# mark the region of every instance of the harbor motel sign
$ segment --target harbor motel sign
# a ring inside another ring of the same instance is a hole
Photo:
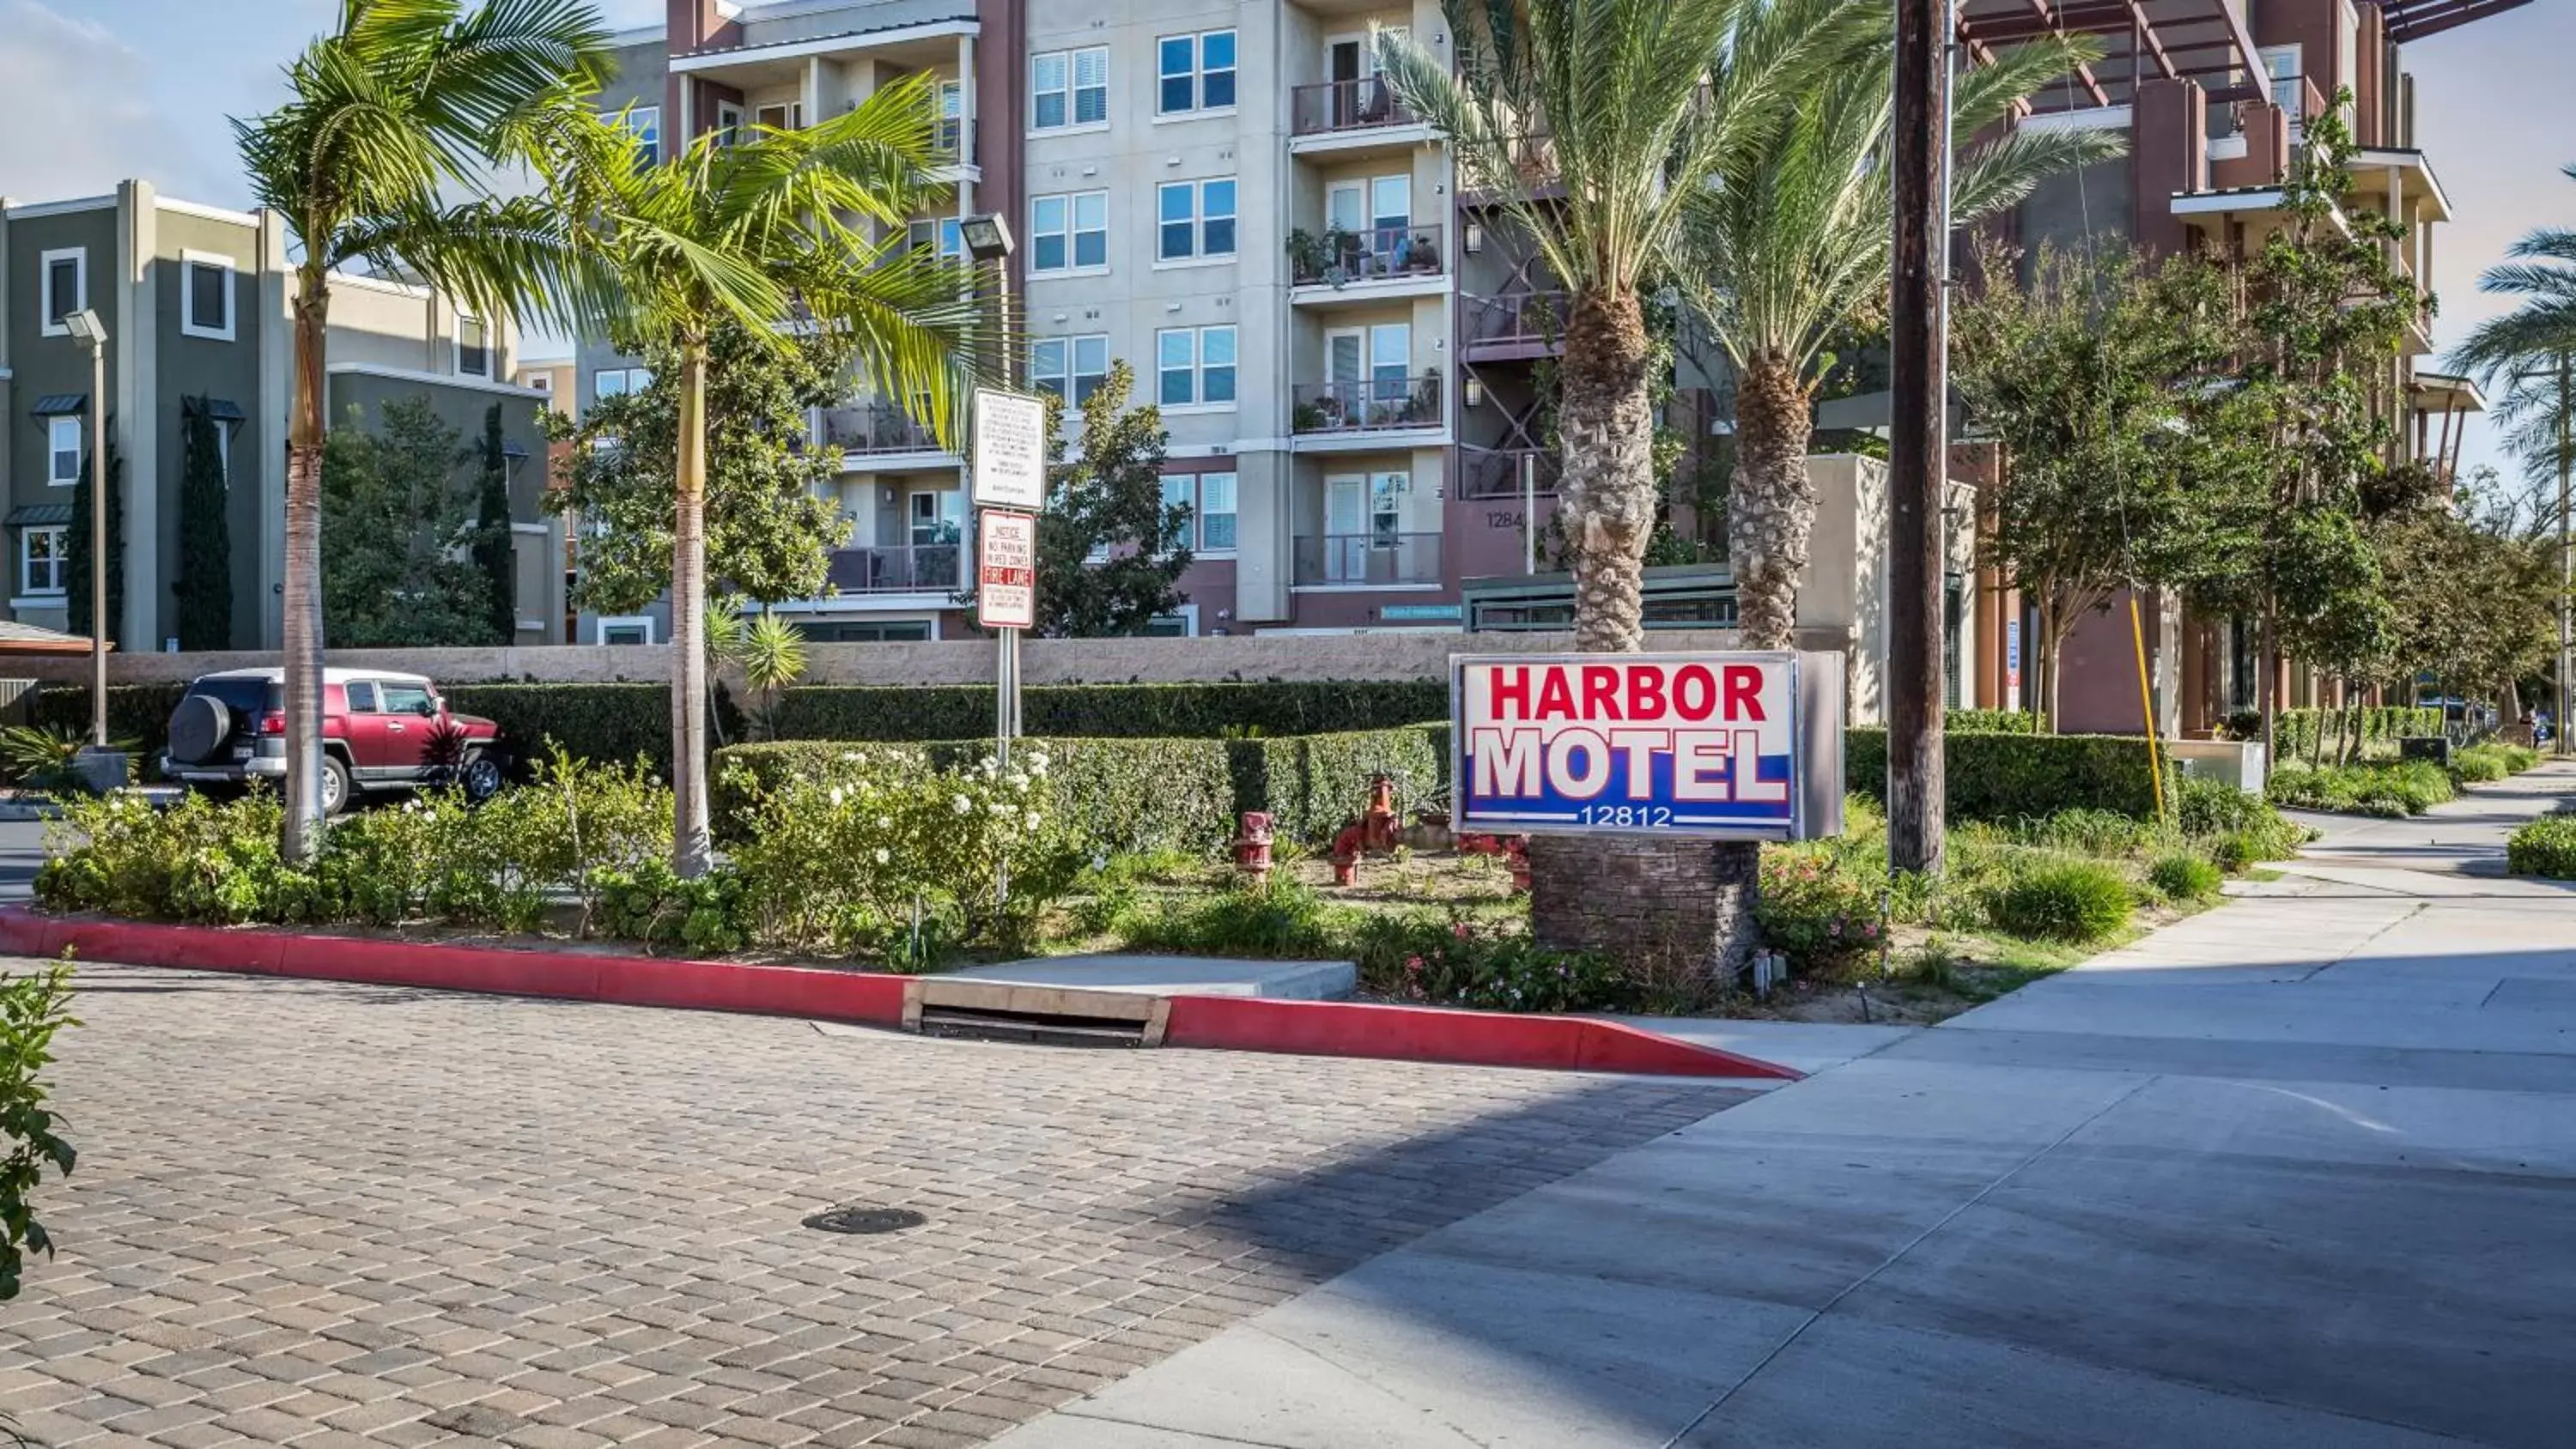
[[[1839,653],[1743,652],[1672,654],[1461,655],[1451,657],[1453,779],[1457,794],[1456,831],[1502,835],[1604,833],[1740,841],[1802,840],[1840,832],[1843,789],[1843,658]]]

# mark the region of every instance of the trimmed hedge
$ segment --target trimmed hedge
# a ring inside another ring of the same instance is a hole
[[[1946,808],[1951,819],[2001,821],[2050,815],[2062,810],[2084,808],[2106,810],[2146,820],[2158,813],[2147,743],[2142,737],[2089,735],[2032,735],[1963,733],[1946,736]],[[1853,727],[1846,731],[1846,788],[1855,793],[1883,800],[1887,765],[1886,730],[1878,727]]]
[[[1446,680],[1382,682],[1307,681],[1025,686],[1022,691],[1022,729],[1041,738],[1214,738],[1251,735],[1274,737],[1377,730],[1448,719],[1449,703]],[[993,728],[994,696],[991,686],[871,686],[805,685],[786,690],[780,709],[780,736],[785,739],[920,741],[967,740],[986,734]]]
[[[2275,719],[2276,757],[2279,761],[2304,760],[2317,762],[2331,753],[2339,739],[2349,741],[2357,730],[2360,740],[2358,759],[2394,758],[2398,753],[2396,742],[2403,738],[2442,735],[2444,728],[2443,710],[2434,707],[2358,706],[2345,709],[2296,708],[2279,710]],[[2227,717],[2225,732],[2236,739],[2257,739],[2260,735],[2260,712],[2240,711]]]
[[[1014,743],[1015,763],[1040,750],[1048,754],[1056,807],[1102,847],[1123,851],[1210,851],[1232,837],[1240,811],[1268,809],[1281,838],[1322,842],[1366,807],[1370,777],[1382,771],[1394,780],[1400,815],[1430,804],[1446,794],[1446,726],[1417,726],[1402,729],[1252,740],[1188,739],[1028,738]],[[989,740],[879,743],[794,740],[729,746],[716,752],[712,807],[720,836],[745,802],[733,779],[738,765],[756,781],[816,770],[851,749],[896,751],[938,768],[968,767],[990,755]]]
[[[1974,709],[1947,709],[1944,714],[1944,732],[1951,735],[1971,733],[1992,734],[2031,735],[2040,733],[2040,716],[2034,712]]]

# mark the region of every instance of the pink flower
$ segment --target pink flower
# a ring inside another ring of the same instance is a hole
[[[1453,937],[1463,940],[1470,936],[1470,928],[1464,921],[1453,923],[1452,931]]]
[[[1423,959],[1418,955],[1414,955],[1407,958],[1406,965],[1409,971],[1420,972],[1423,968]]]

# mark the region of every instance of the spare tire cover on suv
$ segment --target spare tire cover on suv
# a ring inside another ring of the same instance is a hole
[[[202,694],[192,694],[183,698],[175,709],[168,728],[169,752],[173,761],[183,764],[205,764],[214,757],[232,731],[232,719],[229,709],[221,700]]]

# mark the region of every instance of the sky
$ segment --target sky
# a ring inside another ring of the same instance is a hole
[[[166,194],[217,205],[248,206],[227,118],[269,109],[282,97],[281,66],[336,10],[338,0],[0,0],[0,195],[33,201],[96,194],[128,175],[150,179]],[[2500,305],[2476,291],[2476,278],[2517,237],[2536,225],[2576,225],[2576,184],[2559,171],[2576,158],[2576,91],[2565,62],[2576,50],[2576,0],[2537,0],[2526,7],[2408,46],[2404,59],[2417,78],[2417,139],[2451,199],[2457,219],[2435,232],[2436,345],[2447,348]],[[664,0],[599,0],[611,27],[650,23],[662,15]],[[2483,428],[2471,427],[2463,459],[2472,464],[2494,458]]]

